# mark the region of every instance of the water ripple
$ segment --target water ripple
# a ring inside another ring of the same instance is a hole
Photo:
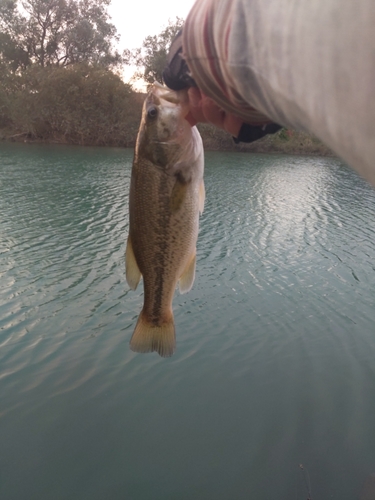
[[[199,236],[196,282],[190,294],[174,296],[178,352],[169,360],[131,353],[128,343],[144,298],[142,283],[136,292],[130,292],[124,277],[124,255],[128,224],[128,197],[132,151],[97,149],[6,145],[0,152],[2,195],[0,201],[0,362],[2,451],[12,464],[24,457],[31,475],[18,486],[17,470],[0,461],[6,497],[29,498],[55,497],[55,484],[64,484],[58,498],[72,498],[71,491],[80,492],[74,498],[122,498],[124,491],[137,492],[134,498],[157,498],[179,498],[187,483],[195,498],[292,498],[295,492],[289,469],[308,457],[314,474],[317,496],[324,498],[333,488],[339,498],[352,491],[371,458],[375,444],[372,416],[374,412],[375,199],[374,191],[336,159],[307,158],[233,154],[208,154],[205,179],[207,199]],[[350,484],[340,479],[341,470],[354,471]],[[64,480],[54,480],[58,463],[64,472]],[[167,491],[165,469],[175,488]],[[119,486],[108,492],[106,484]],[[32,450],[40,450],[39,462]],[[83,486],[83,476],[91,479]],[[154,481],[146,484],[145,475]]]

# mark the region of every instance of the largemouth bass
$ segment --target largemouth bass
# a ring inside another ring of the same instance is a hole
[[[135,290],[142,276],[144,283],[144,304],[129,345],[133,351],[142,353],[156,351],[160,356],[167,357],[175,352],[175,331],[172,302],[177,282],[181,293],[187,293],[191,288],[195,279],[196,256],[196,244],[198,235],[199,215],[203,210],[205,195],[203,176],[204,165],[202,140],[196,127],[191,127],[184,118],[186,111],[186,95],[182,92],[174,92],[161,86],[154,85],[144,103],[140,127],[136,143],[131,179],[129,205],[129,233],[126,252],[126,279],[131,289]]]

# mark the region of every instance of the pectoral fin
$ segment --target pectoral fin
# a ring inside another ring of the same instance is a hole
[[[141,278],[141,273],[139,269],[135,258],[130,236],[128,236],[125,258],[126,270],[126,279],[129,286],[132,290],[136,290],[137,287]]]
[[[199,190],[199,210],[200,214],[202,214],[204,209],[205,197],[205,189],[204,182],[202,179]]]
[[[182,205],[187,193],[188,184],[180,181],[181,180],[177,179],[174,186],[171,194],[170,203],[171,210],[173,213],[179,210]]]
[[[194,250],[194,253],[188,263],[186,267],[179,280],[179,290],[181,294],[183,294],[189,292],[193,285],[195,277],[196,259],[196,254]]]

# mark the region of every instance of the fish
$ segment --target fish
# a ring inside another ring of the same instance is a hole
[[[136,142],[131,176],[129,200],[129,230],[125,258],[127,284],[135,291],[142,277],[144,288],[144,303],[130,341],[130,350],[139,353],[156,352],[162,357],[171,357],[176,350],[176,337],[172,303],[177,283],[181,294],[186,293],[192,288],[195,277],[196,263],[196,248],[199,226],[199,216],[203,212],[205,197],[204,174],[204,154],[202,140],[197,127],[191,126],[185,118],[188,111],[187,91],[174,91],[155,83],[144,101],[141,120]]]

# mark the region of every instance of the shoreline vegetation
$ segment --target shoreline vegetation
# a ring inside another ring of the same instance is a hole
[[[198,125],[201,134],[205,151],[217,151],[236,152],[284,154],[327,156],[335,156],[333,152],[323,143],[314,137],[305,133],[293,130],[283,128],[276,134],[267,136],[259,140],[249,144],[244,143],[236,144],[228,134],[209,125]],[[133,123],[132,130],[124,136],[123,140],[115,141],[110,138],[106,141],[102,139],[98,141],[83,141],[78,138],[76,140],[63,134],[55,134],[48,137],[44,136],[39,136],[26,131],[20,132],[19,129],[5,128],[0,128],[0,141],[25,143],[34,144],[52,144],[71,145],[133,148],[135,144],[136,134]]]
[[[146,94],[134,91],[130,85],[123,82],[120,76],[108,69],[83,63],[64,68],[51,66],[44,68],[33,66],[17,76],[13,75],[7,81],[2,79],[0,85],[0,141],[111,147],[134,147],[140,121],[142,105]],[[207,124],[198,124],[205,150],[330,156],[334,156],[330,149],[317,139],[305,133],[283,128],[279,132],[249,144],[235,144],[231,136],[225,132]]]
[[[336,156],[333,152],[319,140],[314,137],[304,133],[292,130],[282,129],[277,135],[264,138],[250,144],[235,144],[227,134],[218,134],[214,127],[205,126],[208,130],[201,131],[205,151],[246,152],[251,153],[274,154],[307,155],[305,156]],[[117,144],[113,141],[96,143],[85,143],[68,140],[64,137],[44,138],[36,137],[24,132],[14,134],[14,130],[6,129],[0,129],[0,141],[25,143],[34,144],[44,144],[76,145],[87,146],[112,147],[134,148],[135,143],[135,139]],[[289,133],[289,138],[284,136]]]
[[[171,42],[184,23],[183,19],[177,18],[169,23],[159,34],[146,37],[141,47],[131,50],[125,49],[121,55],[115,48],[119,37],[108,13],[109,0],[77,0],[73,2],[50,0],[8,0],[0,4],[0,140],[23,142],[71,144],[93,146],[133,147],[139,127],[142,104],[146,95],[135,91],[131,85],[123,81],[120,75],[124,65],[137,68],[133,78],[150,85],[156,81],[162,82],[162,74]],[[228,134],[207,124],[199,124],[205,150],[300,154],[332,155],[331,151],[318,140],[304,133],[285,129],[252,143],[236,145]]]
[[[7,141],[33,143],[50,143],[89,146],[134,147],[140,121],[142,105],[147,94],[134,91],[131,85],[123,82],[120,76],[110,69],[87,63],[78,63],[64,67],[31,65],[19,74],[10,73],[0,75],[0,124],[0,140]],[[279,132],[249,144],[235,144],[232,137],[227,133],[208,124],[198,125],[206,150],[332,156],[332,152],[319,140],[305,133],[283,128]]]

